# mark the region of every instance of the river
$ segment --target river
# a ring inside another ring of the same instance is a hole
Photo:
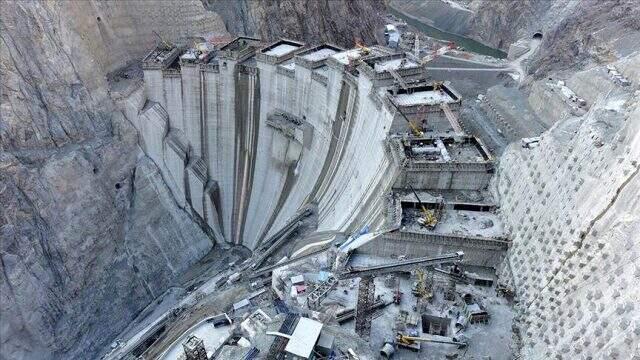
[[[507,54],[499,49],[492,48],[472,39],[454,34],[442,31],[436,28],[426,24],[414,18],[408,16],[399,11],[389,6],[387,8],[390,13],[405,21],[410,25],[416,28],[428,36],[439,40],[450,41],[454,42],[458,46],[463,47],[465,50],[479,54],[502,59],[506,58]]]

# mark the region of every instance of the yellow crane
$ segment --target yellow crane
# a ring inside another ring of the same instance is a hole
[[[411,190],[418,201],[420,208],[421,206],[422,217],[417,220],[420,224],[432,230],[435,228],[438,222],[438,217],[435,210],[427,209],[418,196],[414,188],[410,185]]]
[[[412,121],[410,120],[409,121],[408,120],[409,126],[414,136],[418,137],[422,137],[424,134],[424,132],[420,129],[421,128]]]
[[[425,271],[421,269],[417,269],[416,272],[417,281],[414,290],[414,294],[418,297],[428,301],[432,299],[433,295],[431,288],[427,282],[427,275]]]
[[[173,48],[173,45],[164,39],[154,30],[152,30],[152,31],[160,41],[164,50],[169,50]]]

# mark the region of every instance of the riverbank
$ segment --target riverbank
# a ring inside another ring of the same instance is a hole
[[[397,17],[405,21],[409,25],[415,28],[426,35],[435,39],[454,42],[458,46],[462,47],[467,51],[502,59],[506,58],[507,53],[498,49],[493,48],[473,39],[451,32],[442,29],[454,29],[458,33],[467,33],[469,17],[472,13],[467,10],[451,8],[447,4],[438,2],[429,3],[423,6],[430,6],[429,10],[440,9],[433,16],[439,18],[448,18],[447,23],[441,21],[439,25],[432,20],[420,15],[420,11],[415,11],[415,14],[409,15],[402,9],[398,8],[396,2],[391,1],[387,7],[387,11]],[[453,11],[456,13],[441,16],[436,14],[445,11]],[[409,1],[404,7],[411,5]],[[438,28],[436,25],[443,26]],[[433,5],[437,3],[442,5]],[[424,7],[421,11],[425,11]],[[449,10],[444,8],[449,7]]]

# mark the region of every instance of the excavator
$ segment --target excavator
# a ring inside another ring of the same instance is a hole
[[[417,220],[419,224],[431,230],[435,229],[438,222],[438,218],[436,212],[430,209],[427,209],[420,199],[415,190],[411,185],[409,185],[421,208],[422,216]]]

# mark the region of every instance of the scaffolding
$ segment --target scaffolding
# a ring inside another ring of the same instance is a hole
[[[373,276],[361,277],[359,284],[355,320],[355,332],[363,339],[368,340],[371,330],[371,322],[373,315],[372,306],[374,302],[375,289],[375,285]]]
[[[334,276],[330,276],[327,280],[319,283],[309,294],[307,298],[307,304],[310,309],[318,309],[321,303],[327,296],[330,291],[337,285],[338,281]]]

